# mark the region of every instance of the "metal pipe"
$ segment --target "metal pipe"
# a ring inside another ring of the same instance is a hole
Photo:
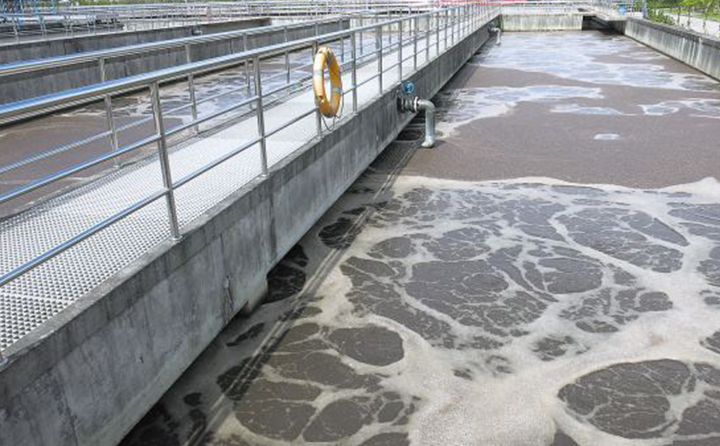
[[[493,27],[488,30],[492,33],[496,33],[496,45],[500,45],[501,43],[501,34],[502,32],[500,28],[498,27]]]
[[[430,148],[434,146],[435,142],[435,113],[436,109],[433,103],[429,100],[423,100],[416,97],[406,97],[399,98],[398,104],[400,112],[410,112],[417,113],[421,111],[425,111],[425,138],[421,146],[424,148]]]
[[[424,148],[432,148],[435,143],[435,117],[436,109],[433,103],[429,100],[415,99],[415,112],[424,111],[425,113],[425,139],[421,145]]]

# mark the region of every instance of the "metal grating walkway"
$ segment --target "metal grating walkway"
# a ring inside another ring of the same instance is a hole
[[[165,201],[158,200],[0,288],[0,352],[11,345],[170,236]],[[0,273],[6,273],[155,192],[163,188],[158,157],[153,156],[42,204],[24,213],[0,223]],[[176,190],[177,209],[180,226],[186,225],[261,174],[260,148],[257,144]],[[258,137],[256,118],[251,116],[213,135],[186,142],[173,148],[170,153],[171,172],[175,181]],[[276,164],[316,136],[316,117],[312,114],[267,139],[268,167]],[[265,111],[265,127],[268,132],[293,118],[314,108],[313,91],[307,91]],[[369,103],[378,95],[378,79],[374,79],[358,88],[358,106]],[[358,84],[369,79],[377,72],[376,63],[357,68]],[[383,73],[384,90],[398,81],[398,71],[396,67]],[[383,67],[397,64],[397,50],[383,55]],[[419,68],[427,61],[423,44],[418,50],[417,61]],[[403,75],[414,72],[411,58],[403,63]],[[437,54],[434,34],[430,42],[430,60]],[[412,54],[413,44],[403,46],[404,56]],[[344,85],[351,85],[350,73],[343,75]],[[446,50],[441,33],[440,54]],[[348,94],[345,109],[350,109]]]

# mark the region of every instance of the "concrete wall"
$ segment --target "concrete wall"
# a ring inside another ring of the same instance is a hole
[[[159,41],[191,36],[195,33],[209,34],[228,31],[254,28],[262,26],[268,26],[271,22],[269,18],[258,18],[244,19],[225,22],[178,26],[151,30],[108,32],[88,35],[21,42],[15,42],[0,45],[0,63],[7,63],[25,60],[46,58],[104,49]]]
[[[700,71],[720,80],[720,40],[711,38],[707,36],[644,20],[636,19],[628,19],[624,31],[625,35],[680,61]]]
[[[0,104],[38,97],[74,88],[78,88],[100,82],[100,70],[97,62],[87,63],[21,74],[0,77]],[[185,49],[181,48],[124,57],[109,59],[106,63],[106,75],[108,80],[121,78],[179,65],[186,63]],[[244,47],[243,38],[232,38],[227,40],[197,44],[191,47],[191,61],[198,61],[242,51]],[[251,49],[284,42],[285,34],[282,29],[273,31],[253,33],[247,37],[247,48]],[[315,27],[312,23],[288,29],[287,37],[290,41],[314,35]],[[321,23],[317,26],[319,34],[338,31],[341,26],[348,27],[348,20],[342,23],[338,22]],[[132,41],[135,37],[128,36]]]
[[[549,31],[572,30],[582,30],[583,17],[582,14],[561,13],[555,14],[544,13],[538,14],[504,13],[501,17],[501,28],[505,31]]]
[[[310,143],[271,169],[266,179],[257,179],[197,219],[180,242],[162,244],[7,350],[7,361],[0,366],[0,446],[106,446],[116,444],[194,360],[229,321],[249,301],[257,301],[266,290],[266,274],[345,191],[412,118],[411,114],[399,115],[396,108],[396,90],[386,92],[319,140]],[[411,77],[420,96],[432,97],[489,37],[485,28],[464,39]]]

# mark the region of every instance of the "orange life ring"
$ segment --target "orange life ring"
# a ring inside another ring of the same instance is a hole
[[[331,50],[327,47],[322,47],[318,51],[314,58],[313,73],[313,86],[316,104],[323,116],[330,118],[337,116],[342,99],[342,84],[340,67],[336,59]],[[325,91],[325,81],[324,72],[327,65],[330,78],[331,88],[331,94],[329,99]]]

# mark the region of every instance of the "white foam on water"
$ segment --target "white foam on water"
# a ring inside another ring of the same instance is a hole
[[[603,264],[603,286],[615,294],[625,287],[614,282],[607,269],[612,265],[634,275],[637,287],[667,294],[674,307],[667,311],[637,313],[638,318],[618,326],[618,331],[611,333],[583,332],[560,314],[595,291],[554,295],[558,301],[549,305],[538,319],[522,325],[527,335],[505,338],[503,347],[488,350],[443,348],[391,319],[383,323],[383,315],[353,313],[353,303],[327,305],[329,299],[323,299],[319,321],[329,327],[360,326],[369,323],[385,325],[400,333],[404,341],[405,357],[382,383],[385,387],[422,398],[419,412],[411,418],[409,430],[415,445],[463,445],[544,446],[550,444],[557,427],[571,434],[584,446],[665,445],[668,439],[628,440],[602,432],[584,420],[570,416],[557,396],[560,389],[586,374],[617,363],[672,358],[687,362],[708,362],[720,366],[720,357],[700,346],[699,341],[719,328],[718,311],[707,306],[700,297],[710,286],[696,270],[715,245],[705,237],[691,233],[686,226],[687,220],[670,214],[677,202],[692,205],[720,203],[720,183],[710,178],[697,183],[650,191],[603,185],[591,185],[601,193],[592,199],[602,203],[586,202],[588,196],[554,190],[556,186],[588,187],[545,178],[531,178],[502,182],[475,183],[440,180],[421,177],[399,177],[392,189],[392,196],[403,206],[412,206],[403,195],[418,190],[428,190],[435,194],[444,194],[452,213],[461,210],[467,193],[491,197],[499,203],[516,200],[541,200],[560,205],[564,209],[550,218],[550,223],[566,239],[561,242],[543,240],[521,233],[513,223],[491,215],[498,227],[497,233],[485,241],[491,250],[473,258],[480,259],[514,244],[523,247],[524,253],[513,262],[522,270],[522,264],[539,260],[527,254],[540,242],[546,246],[570,248]],[[560,219],[600,207],[642,212],[665,223],[688,241],[686,247],[647,235],[649,243],[678,250],[683,254],[682,267],[672,272],[659,272],[611,256],[575,242]],[[388,224],[372,222],[362,230],[339,262],[355,257],[365,258],[374,245],[386,239],[416,233],[435,239],[477,218],[454,220],[441,217],[421,229],[409,214],[399,222]],[[569,353],[544,362],[532,351],[539,338],[573,336],[583,354]],[[355,290],[347,277],[335,267],[316,293],[341,301]],[[455,336],[462,340],[485,329],[466,325],[451,317],[443,317]],[[696,401],[702,389],[672,397],[672,413],[678,414]],[[399,288],[395,288],[412,307],[432,315],[440,313]],[[438,260],[432,253],[421,251],[402,261],[409,266]],[[487,362],[490,357],[502,357],[510,373],[499,373]],[[348,209],[363,201],[362,194],[340,203],[339,209]],[[470,369],[473,380],[459,379],[453,372],[459,369]],[[310,250],[323,248],[315,243],[316,231],[303,242]],[[353,364],[360,371],[370,372],[376,368],[360,364]]]
[[[593,139],[595,140],[610,141],[616,140],[620,139],[620,135],[612,133],[606,133],[604,134],[596,134]]]
[[[603,98],[600,88],[592,88],[552,85],[535,85],[526,87],[495,87],[467,88],[451,90],[438,94],[435,99],[438,106],[438,116],[435,129],[444,137],[451,137],[459,127],[475,120],[491,118],[507,115],[520,104],[529,102],[550,103],[567,99],[581,98],[598,99]]]
[[[470,63],[481,65],[485,67],[510,69],[548,74],[566,79],[598,84],[694,91],[718,91],[717,83],[709,77],[699,74],[670,72],[662,65],[642,62],[666,59],[660,55],[627,38],[598,38],[597,33],[509,33],[504,36],[504,45],[495,47],[490,51],[474,58]],[[601,58],[609,56],[628,58],[637,62],[631,63],[606,62]]]
[[[691,116],[695,117],[720,119],[720,100],[716,99],[701,99],[695,98],[681,100],[665,101],[655,104],[650,104],[640,105],[645,115],[654,116],[663,116],[677,113],[684,109],[694,112]]]
[[[293,298],[264,305],[233,333],[222,334],[222,343],[257,323],[265,324],[260,334],[207,363],[199,360],[192,375],[164,402],[167,408],[182,407],[182,394],[202,388],[204,397],[229,414],[244,401],[229,402],[208,376],[218,376],[240,360],[258,355],[261,346],[281,337],[288,327],[316,323],[324,334],[341,328],[384,327],[402,337],[404,358],[385,366],[368,365],[326,347],[322,352],[340,359],[359,376],[379,376],[381,390],[334,386],[282,375],[281,367],[263,366],[261,377],[279,382],[310,383],[322,391],[316,399],[304,402],[318,413],[334,400],[371,397],[381,392],[398,392],[407,408],[413,396],[418,399],[406,425],[367,424],[341,444],[358,445],[380,431],[407,432],[414,446],[549,446],[557,430],[565,432],[582,446],[668,446],[676,423],[661,438],[630,439],[599,429],[593,416],[605,406],[599,404],[583,415],[558,397],[560,391],[590,374],[618,364],[670,358],[685,363],[709,363],[720,369],[720,357],[701,343],[720,328],[720,306],[708,303],[708,296],[720,295],[720,288],[702,267],[719,244],[720,223],[710,207],[720,204],[720,183],[712,178],[662,189],[644,190],[604,184],[582,185],[549,178],[525,178],[511,181],[469,182],[401,176],[383,190],[371,174],[353,186],[301,241],[308,258],[304,271],[313,272],[298,300],[322,311],[295,321],[276,323],[299,303]],[[599,39],[594,34],[506,34],[506,41],[481,62],[590,82],[685,90],[709,87],[704,77],[679,73],[663,74],[656,65],[600,63],[600,56],[621,56],[641,61],[653,59],[655,53],[625,38]],[[601,88],[538,85],[526,87],[467,88],[439,94],[438,130],[446,136],[473,120],[509,115],[520,103],[552,103],[556,112],[615,115],[608,108],[556,103],[567,99],[603,99]],[[675,395],[666,395],[668,420],[676,419],[702,398],[709,385],[698,380],[698,386]],[[234,435],[258,445],[280,445],[289,443],[257,434],[230,415],[221,426],[218,443]],[[324,231],[342,219],[352,221],[347,247],[331,248]],[[649,111],[667,114],[684,107],[710,115],[712,104],[671,101]],[[387,240],[402,240],[413,249],[396,258],[377,248]],[[393,271],[381,274],[353,265],[357,259]],[[504,268],[495,263],[500,253],[507,253]],[[509,44],[522,37],[524,47]],[[555,348],[539,347],[550,340]],[[457,267],[468,261],[466,271]],[[356,273],[362,280],[351,282]],[[322,333],[311,339],[324,340]]]
[[[720,183],[713,178],[657,190],[643,190],[611,185],[580,185],[548,178],[525,178],[511,181],[465,182],[400,175],[389,189],[379,191],[372,175],[355,185],[300,242],[309,259],[305,270],[314,273],[305,284],[299,300],[289,299],[263,305],[250,319],[220,336],[220,346],[255,324],[265,324],[261,333],[236,345],[223,354],[198,359],[191,376],[181,381],[162,403],[172,412],[182,414],[184,394],[201,391],[203,400],[213,404],[203,410],[219,418],[213,429],[217,441],[238,437],[254,445],[281,445],[289,442],[259,435],[236,418],[233,411],[257,403],[227,400],[213,379],[241,360],[257,355],[273,338],[281,339],[287,327],[318,324],[323,334],[345,328],[383,327],[401,336],[404,354],[401,360],[385,366],[366,364],[329,349],[318,350],[338,358],[358,376],[380,376],[379,390],[362,387],[337,387],[311,380],[287,378],[274,364],[261,368],[263,380],[311,385],[321,390],[319,396],[308,403],[318,414],[333,401],[372,398],[382,392],[396,392],[407,405],[413,396],[416,409],[402,425],[371,423],[337,444],[357,445],[381,432],[407,432],[413,446],[548,446],[559,429],[583,446],[667,446],[673,438],[628,439],[602,431],[592,423],[593,413],[580,416],[558,397],[560,390],[589,374],[620,363],[668,358],[688,363],[709,363],[720,369],[720,356],[702,346],[701,341],[719,329],[720,309],[703,301],[708,289],[720,294],[697,269],[718,243],[691,226],[694,222],[674,210],[720,204]],[[418,278],[414,269],[430,263],[487,262],[497,253],[518,248],[519,252],[507,259],[527,281],[535,268],[547,277],[533,285],[531,295],[548,294],[547,307],[508,325],[501,318],[481,321],[474,316],[488,312],[487,305],[495,305],[494,311],[523,312],[508,298],[524,288],[504,270],[493,269],[508,285],[480,295],[472,291],[488,281],[474,282],[471,274],[454,281],[444,279],[445,271]],[[603,250],[603,246],[580,243],[571,219],[584,218],[584,224],[612,221],[609,226],[590,231],[614,231],[625,244],[618,253],[637,253],[626,258]],[[556,282],[547,278],[558,271],[541,259],[574,258],[573,266],[603,275],[600,283],[586,290],[552,291],[546,287],[583,282],[585,275],[569,276]],[[673,308],[648,312],[624,306],[616,296],[636,288],[641,293],[665,293]],[[352,218],[357,231],[346,249],[332,249],[323,242],[322,232],[341,218]],[[668,397],[668,419],[676,419],[713,388],[699,381],[696,387]],[[353,284],[352,259],[380,262],[396,272],[391,276],[368,273],[365,283]],[[376,248],[387,239],[410,239],[414,251],[402,258],[389,258]],[[442,251],[434,251],[433,245],[454,230],[483,230],[483,238],[467,243],[438,245]],[[436,286],[450,309],[418,296],[411,282],[427,278],[426,288]],[[542,340],[573,338],[562,353],[548,359],[537,347]],[[680,252],[679,264],[665,272],[657,270],[669,256],[645,250],[648,246]],[[301,301],[322,311],[295,321],[282,318]],[[671,229],[644,232],[625,216],[646,215],[642,223],[661,222]],[[589,316],[573,311],[605,292],[613,296],[602,308],[588,306]],[[544,237],[522,226],[529,222],[551,227],[563,240]],[[616,331],[581,330],[578,323],[602,319]],[[409,320],[381,306],[390,301],[414,315]],[[479,335],[498,343],[490,347],[468,346]],[[411,324],[424,318],[445,327],[434,330]],[[632,277],[631,285],[616,278],[619,269]],[[633,248],[632,241],[640,236],[646,240]],[[686,243],[667,236],[675,231]],[[546,215],[539,211],[545,206],[554,209]],[[300,436],[293,444],[306,444]],[[326,339],[321,333],[312,339]]]
[[[606,116],[627,116],[631,115],[610,107],[599,107],[585,106],[573,103],[571,104],[561,104],[557,105],[550,110],[553,113],[561,113],[585,115]]]

